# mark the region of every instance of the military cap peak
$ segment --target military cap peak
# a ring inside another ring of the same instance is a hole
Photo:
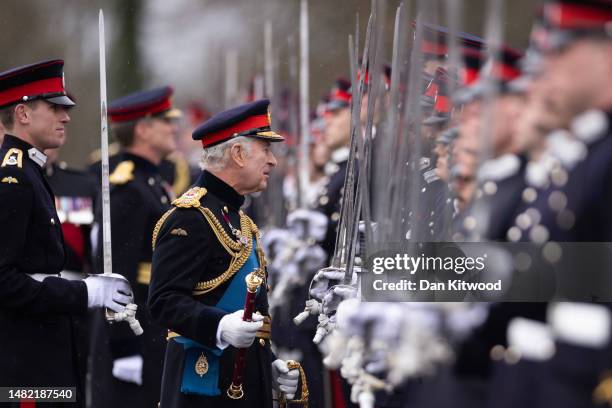
[[[52,60],[47,60],[19,67],[0,73],[0,107],[9,106],[21,102],[27,102],[42,99],[54,104],[66,106],[74,106],[75,102],[66,94],[63,67],[65,62],[59,58]]]
[[[195,129],[192,135],[193,139],[202,141],[203,147],[207,147],[224,142],[238,136],[245,136],[258,138],[272,142],[284,141],[284,137],[271,130],[271,122],[270,101],[267,99],[261,99],[226,110],[215,115]]]
[[[173,88],[169,85],[148,90],[135,92],[119,98],[111,102],[108,107],[108,111],[109,117],[112,122],[124,122],[150,117],[177,118],[181,116],[180,110],[173,108],[172,102]]]

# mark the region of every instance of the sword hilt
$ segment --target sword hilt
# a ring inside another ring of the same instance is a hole
[[[288,399],[286,397],[283,393],[280,394],[279,399],[279,408],[287,408],[288,404],[295,405],[300,405],[304,407],[304,408],[308,408],[309,404],[309,393],[306,376],[301,364],[297,362],[292,360],[286,361],[288,370],[299,369],[300,375],[301,387],[300,398]]]

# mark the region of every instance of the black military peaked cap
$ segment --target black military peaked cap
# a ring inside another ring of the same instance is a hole
[[[481,97],[485,94],[487,87],[484,80],[485,75],[489,75],[493,83],[497,88],[497,92],[504,94],[513,93],[518,90],[513,87],[509,86],[512,82],[520,77],[521,73],[521,62],[524,55],[521,51],[508,46],[503,46],[499,53],[497,60],[482,67],[477,80],[470,85],[472,97],[476,98]]]
[[[537,48],[544,52],[553,52],[561,49],[577,39],[588,36],[594,36],[608,38],[612,38],[612,0],[550,0],[544,4],[539,17],[540,21],[539,28],[532,33],[532,37]]]
[[[334,84],[330,92],[329,97],[329,101],[326,108],[328,111],[332,111],[336,110],[350,106],[351,98],[351,82],[344,78],[338,78]]]
[[[212,146],[226,141],[236,137],[243,136],[258,138],[272,142],[277,142],[284,141],[284,137],[271,130],[271,122],[270,101],[267,99],[262,99],[238,106],[219,113],[213,116],[194,130],[191,137],[195,140],[201,140],[204,148]]]
[[[168,86],[148,90],[136,92],[122,97],[111,102],[108,107],[108,114],[111,121],[116,123],[130,121],[148,117],[177,118],[181,116],[181,111],[173,108],[172,103],[173,88]]]
[[[74,102],[66,93],[63,69],[64,61],[57,58],[57,60],[49,60],[15,68],[0,74],[0,107],[4,107],[19,103],[42,99],[54,104],[66,106],[75,106]]]
[[[448,53],[448,37],[450,32],[448,28],[446,27],[430,23],[423,23],[423,39],[421,45],[421,50],[424,55],[430,57],[446,57]],[[472,34],[459,31],[456,34],[457,40],[457,44],[459,47],[482,48],[484,47],[484,40],[481,38]],[[413,24],[413,27],[416,28],[416,20]]]

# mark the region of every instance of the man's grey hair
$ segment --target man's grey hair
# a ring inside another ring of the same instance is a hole
[[[200,165],[201,169],[205,169],[211,171],[218,171],[223,169],[227,164],[230,157],[229,152],[231,146],[237,143],[241,144],[249,157],[251,153],[253,139],[245,136],[240,136],[224,142],[204,149],[201,156]]]

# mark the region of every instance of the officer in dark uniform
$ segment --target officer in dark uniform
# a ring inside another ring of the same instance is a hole
[[[419,216],[412,221],[411,236],[422,240],[435,241],[441,238],[443,227],[443,220],[448,217],[444,210],[450,208],[443,205],[449,196],[448,182],[440,179],[436,168],[437,164],[436,143],[437,139],[446,128],[450,120],[451,110],[449,95],[449,81],[453,80],[445,69],[440,67],[436,71],[434,77],[426,91],[421,97],[421,104],[427,111],[431,110],[430,115],[422,121],[421,131],[422,149],[424,155],[419,162],[420,180],[420,201]],[[431,89],[435,89],[435,93],[431,97],[431,108],[428,108],[430,100],[428,94]]]
[[[541,187],[532,189],[532,200],[517,210],[529,218],[531,224],[527,229],[515,224],[516,238],[544,245],[549,241],[590,243],[575,252],[570,244],[562,244],[562,261],[556,265],[562,273],[568,276],[580,274],[582,280],[596,281],[598,274],[608,274],[610,267],[609,249],[605,248],[612,239],[612,190],[609,185],[612,174],[612,101],[610,94],[610,76],[612,45],[612,8],[609,2],[565,0],[545,2],[542,15],[544,29],[538,33],[536,45],[543,54],[542,91],[546,93],[550,110],[557,113],[574,114],[571,123],[564,131],[550,134],[547,139],[550,157],[556,157],[556,162],[549,167]],[[561,303],[552,305],[549,311],[549,322],[555,335],[555,353],[546,366],[547,379],[541,385],[541,400],[538,406],[589,406],[601,374],[610,369],[610,303],[604,304],[607,310],[594,310],[600,305]],[[610,403],[609,394],[599,402]],[[590,327],[602,327],[598,330],[588,329],[586,321]]]
[[[175,149],[176,126],[175,121],[181,114],[171,105],[172,87],[164,87],[135,93],[110,102],[108,111],[112,130],[124,149],[118,156],[119,161],[110,176],[111,229],[112,235],[113,272],[125,276],[134,288],[135,302],[138,306],[137,316],[145,333],[137,337],[133,335],[126,322],[108,326],[102,319],[98,319],[96,326],[98,333],[94,338],[92,378],[94,406],[104,406],[123,405],[148,407],[153,406],[159,401],[159,390],[165,345],[165,334],[163,328],[151,323],[146,307],[150,277],[152,252],[150,239],[156,222],[169,207],[173,197],[171,187],[161,177],[158,167],[161,161]],[[97,242],[101,242],[101,230]],[[102,245],[98,245],[98,255]]]
[[[335,246],[337,227],[340,217],[341,201],[348,162],[350,137],[350,107],[351,95],[350,91],[351,83],[347,79],[339,78],[330,92],[330,98],[325,115],[325,131],[324,140],[331,152],[330,156],[331,160],[325,167],[325,171],[329,180],[320,192],[317,210],[323,213],[328,219],[327,232],[321,246],[331,259]]]
[[[204,148],[203,163],[205,169],[194,187],[173,203],[174,208],[165,214],[157,224],[153,238],[154,249],[152,278],[148,303],[152,317],[169,330],[162,385],[161,406],[166,408],[211,406],[220,407],[272,407],[272,386],[283,392],[291,399],[297,388],[297,370],[289,370],[284,360],[274,360],[270,347],[270,335],[266,281],[258,290],[254,304],[254,322],[242,321],[246,292],[245,276],[255,270],[265,280],[265,262],[256,225],[240,210],[246,194],[262,190],[267,186],[269,173],[277,163],[269,143],[285,140],[270,129],[269,100],[259,100],[217,114],[194,131],[193,138],[202,142]],[[246,348],[245,366],[242,378],[243,398],[233,399],[228,396],[237,348]]]
[[[187,161],[184,156],[177,151],[162,160],[158,167],[162,179],[171,185],[174,194],[178,196],[188,189],[192,181],[191,174],[191,170]],[[94,175],[96,179],[100,179],[101,172],[100,149],[97,149],[90,154],[89,159],[88,171]],[[121,160],[121,145],[117,142],[109,143],[109,168],[111,172]]]
[[[65,142],[65,126],[70,120],[67,111],[75,103],[65,95],[62,60],[51,60],[14,69],[0,74],[0,117],[7,131],[0,152],[0,220],[4,232],[0,235],[0,324],[2,329],[0,336],[0,348],[6,353],[0,361],[0,383],[4,386],[76,387],[77,403],[69,406],[84,406],[82,367],[78,367],[77,350],[72,316],[86,314],[88,308],[104,306],[120,313],[132,299],[130,287],[125,280],[108,277],[90,277],[82,281],[62,274],[66,261],[64,238],[55,206],[55,197],[45,176],[43,167],[46,161],[45,150],[59,147]]]
[[[66,262],[62,274],[71,275],[81,279],[92,272],[92,262],[91,229],[94,219],[94,205],[97,197],[98,185],[90,173],[69,168],[65,162],[56,160],[60,149],[53,149],[46,152],[48,158],[45,172],[50,186],[55,195],[55,206],[57,210],[65,242]],[[90,320],[89,316],[78,317],[74,316],[73,320],[79,365],[82,370],[79,377],[86,378],[87,372],[90,341],[89,336]]]
[[[491,78],[497,88],[490,118],[484,118],[485,88],[483,79],[478,80],[464,90],[464,94],[469,94],[469,100],[463,100],[465,103],[460,121],[460,137],[477,139],[481,137],[482,128],[487,119],[491,120],[490,158],[483,158],[484,162],[479,170],[478,177],[480,193],[458,221],[464,237],[473,240],[505,241],[507,231],[514,221],[514,209],[519,205],[522,192],[525,186],[524,175],[527,160],[520,144],[516,125],[519,121],[525,104],[524,87],[515,86],[520,75],[519,62],[523,56],[522,52],[506,46],[502,49]],[[480,154],[484,154],[484,149],[480,148]]]

